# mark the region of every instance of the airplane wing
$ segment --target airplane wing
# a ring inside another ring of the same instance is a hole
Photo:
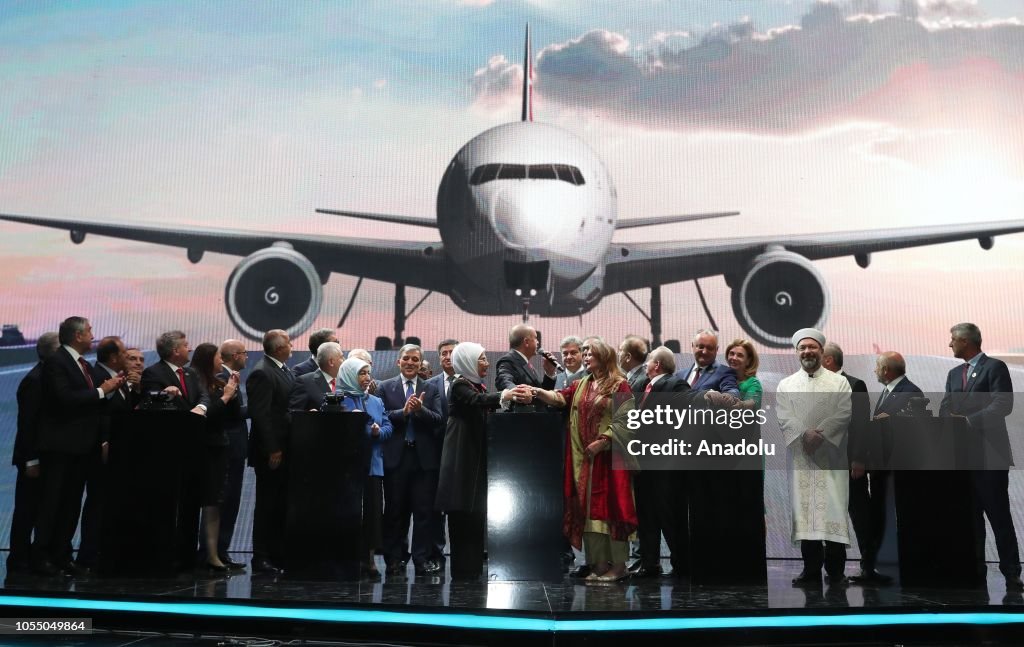
[[[977,239],[984,249],[992,248],[993,237],[1024,231],[1024,219],[998,222],[842,232],[809,235],[771,236],[664,242],[612,243],[606,256],[605,294],[652,287],[652,277],[657,277],[656,284],[666,284],[742,271],[743,264],[769,249],[784,249],[812,260],[854,255],[861,267],[867,267],[871,253],[972,239]]]
[[[420,217],[385,214],[339,210],[323,209],[316,209],[317,213],[350,217],[360,219],[417,226],[433,228],[437,228],[436,220]]]
[[[621,219],[617,220],[615,226],[616,230],[651,226],[674,223],[704,220],[739,215],[739,211],[732,211],[728,212],[714,212],[690,214],[668,215],[641,218]]]
[[[447,293],[447,258],[441,242],[416,242],[354,238],[322,234],[290,234],[273,232],[154,224],[129,224],[111,221],[89,221],[5,214],[0,214],[2,220],[71,231],[72,242],[80,243],[90,234],[184,248],[188,250],[189,259],[196,263],[204,252],[211,252],[245,256],[279,242],[286,242],[310,260],[322,274],[335,272]]]

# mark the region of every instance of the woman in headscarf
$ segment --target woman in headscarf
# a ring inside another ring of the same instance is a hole
[[[452,579],[477,579],[482,573],[485,535],[487,485],[486,418],[488,413],[499,406],[502,400],[511,400],[521,390],[507,389],[499,393],[488,393],[483,381],[489,366],[484,349],[480,344],[464,342],[457,345],[452,354],[452,361],[456,377],[449,390],[449,414],[442,453],[436,502],[436,509],[447,513],[450,545],[450,571]]]
[[[582,349],[584,364],[590,372],[564,390],[556,391],[532,390],[533,396],[552,406],[559,407],[571,406],[568,429],[564,487],[565,505],[563,531],[575,548],[584,550],[591,572],[586,582],[616,582],[627,577],[628,538],[638,528],[630,472],[623,460],[624,449],[631,435],[626,425],[628,412],[633,408],[633,399],[628,383],[617,364],[615,349],[600,340],[590,339]]]
[[[385,414],[383,402],[378,396],[366,394],[366,390],[372,379],[370,364],[359,358],[351,357],[342,363],[338,375],[338,389],[344,397],[342,403],[347,411],[367,413],[366,430],[372,441],[372,446],[369,473],[364,487],[363,506],[363,547],[369,552],[362,568],[363,573],[371,577],[380,577],[374,562],[374,554],[382,545],[381,532],[383,509],[383,442],[391,436],[392,424]]]

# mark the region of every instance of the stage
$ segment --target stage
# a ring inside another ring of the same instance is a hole
[[[814,589],[794,588],[789,580],[800,570],[799,561],[770,560],[767,586],[701,586],[667,577],[628,581],[620,584],[588,585],[568,578],[557,582],[449,582],[447,578],[414,577],[411,568],[406,576],[354,582],[311,582],[242,574],[216,578],[200,572],[169,579],[109,579],[93,575],[74,579],[6,576],[1,598],[3,618],[92,618],[93,637],[35,637],[36,644],[73,641],[128,644],[130,638],[193,640],[237,637],[358,643],[473,645],[518,644],[554,645],[619,643],[633,634],[660,641],[684,639],[693,644],[846,644],[1020,644],[1024,639],[1024,596],[1006,593],[996,565],[990,565],[989,588],[972,590],[904,589],[897,583],[887,587],[848,586]]]

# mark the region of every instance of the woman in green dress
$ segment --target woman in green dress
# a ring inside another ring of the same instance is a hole
[[[749,409],[760,409],[763,390],[761,382],[756,376],[759,365],[759,359],[756,349],[750,341],[743,339],[736,339],[728,345],[725,352],[727,363],[736,372],[740,396],[740,406]]]

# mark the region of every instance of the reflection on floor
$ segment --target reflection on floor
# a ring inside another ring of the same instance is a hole
[[[167,579],[111,579],[93,576],[70,579],[4,574],[4,594],[22,593],[31,595],[76,593],[90,597],[146,597],[150,596],[212,600],[292,601],[347,605],[388,605],[466,609],[514,610],[539,613],[606,612],[716,612],[794,609],[887,609],[891,611],[929,609],[954,610],[958,607],[1013,606],[1024,605],[1021,593],[1007,593],[995,564],[990,565],[987,589],[904,589],[897,583],[886,587],[848,586],[811,589],[793,587],[790,580],[801,570],[799,561],[769,560],[767,586],[704,586],[668,577],[636,579],[617,584],[591,585],[567,578],[558,582],[483,582],[450,582],[447,577],[415,577],[411,564],[405,576],[348,582],[297,581],[282,577],[250,576],[247,572],[221,578],[201,572]]]

